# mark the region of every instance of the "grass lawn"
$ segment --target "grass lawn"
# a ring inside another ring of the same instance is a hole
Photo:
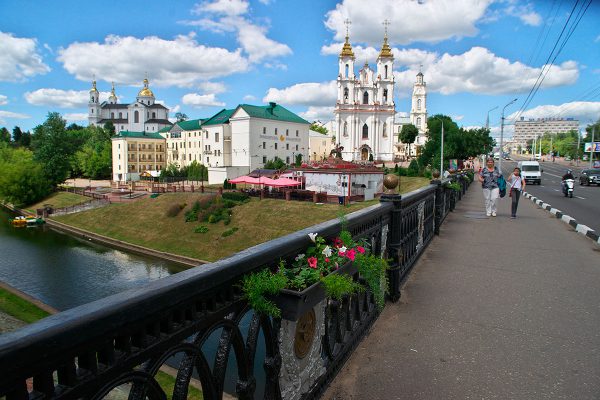
[[[112,204],[108,206],[79,213],[55,217],[58,221],[113,238],[158,250],[210,261],[215,261],[250,247],[313,225],[318,223],[337,218],[338,212],[349,213],[377,203],[378,200],[358,203],[342,208],[336,204],[327,204],[317,205],[313,203],[268,199],[260,200],[253,198],[248,203],[234,207],[230,225],[225,226],[222,221],[215,224],[204,222],[185,222],[184,214],[202,194],[196,193],[170,193],[161,195],[154,199],[145,198],[132,203]],[[426,178],[408,178],[402,177],[402,185],[414,189],[428,183]],[[166,210],[173,204],[188,204],[176,217],[166,217]],[[208,228],[207,233],[194,233],[194,229],[202,224]],[[223,237],[221,233],[232,228],[239,229],[229,236]]]
[[[410,192],[420,188],[429,184],[431,179],[423,177],[411,177],[401,176],[400,179],[400,183],[399,192],[402,194]]]
[[[171,400],[175,383],[175,377],[161,371],[156,374],[156,380],[165,392],[167,395],[167,399]],[[187,400],[202,400],[203,396],[202,392],[189,384],[188,389]]]
[[[30,213],[35,213],[37,208],[42,208],[46,204],[51,204],[55,208],[59,208],[71,206],[85,202],[91,199],[89,197],[83,196],[77,194],[59,191],[52,194],[50,196],[39,202],[29,206],[27,206],[26,210],[32,212]]]
[[[0,288],[0,311],[1,311],[27,323],[31,323],[50,315],[50,314],[25,300],[9,292],[4,289]]]

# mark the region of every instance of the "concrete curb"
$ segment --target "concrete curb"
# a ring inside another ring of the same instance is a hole
[[[523,192],[523,196],[527,198],[537,205],[541,208],[548,211],[557,218],[561,220],[575,229],[575,231],[600,244],[600,235],[595,231],[589,227],[585,225],[579,223],[573,218],[565,214],[561,211],[544,202],[540,199],[534,196],[527,192]]]

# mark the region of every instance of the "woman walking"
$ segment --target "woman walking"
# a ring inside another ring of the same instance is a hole
[[[498,179],[501,175],[501,172],[495,167],[493,158],[487,157],[486,165],[479,173],[478,179],[482,184],[486,210],[486,215],[496,217],[497,213],[497,203],[499,195]]]
[[[509,196],[510,196],[512,200],[511,205],[511,218],[516,218],[516,214],[521,193],[524,189],[526,185],[525,180],[521,176],[521,170],[517,167],[510,176],[507,182],[510,186]]]

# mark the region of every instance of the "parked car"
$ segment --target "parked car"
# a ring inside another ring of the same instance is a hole
[[[599,185],[600,185],[600,169],[585,169],[583,170],[582,170],[579,178],[580,184],[581,185],[588,185],[588,186],[593,183]]]

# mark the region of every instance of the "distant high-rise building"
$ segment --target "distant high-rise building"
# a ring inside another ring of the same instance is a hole
[[[526,146],[527,141],[536,139],[541,137],[547,133],[552,134],[565,133],[571,131],[577,131],[579,127],[579,121],[572,118],[547,118],[527,119],[523,116],[519,120],[515,121],[515,128],[513,136],[513,142],[517,145]]]

